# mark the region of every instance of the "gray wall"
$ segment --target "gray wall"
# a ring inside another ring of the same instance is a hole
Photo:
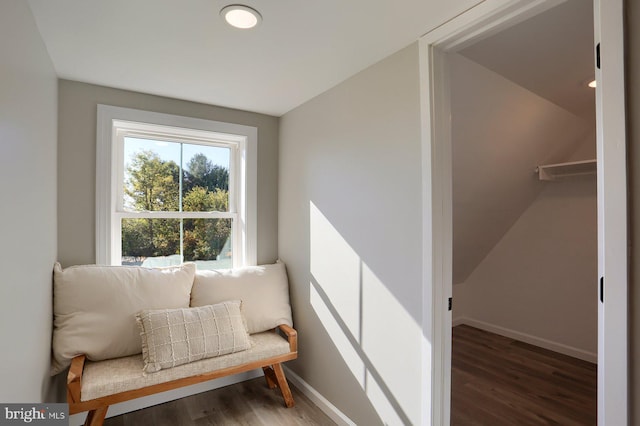
[[[277,180],[278,158],[278,121],[276,117],[179,100],[144,94],[60,79],[58,111],[59,116],[58,149],[59,190],[58,197],[58,226],[59,236],[58,249],[59,259],[63,266],[78,264],[90,264],[95,262],[95,203],[96,151],[96,104],[103,104],[253,126],[258,128],[258,156],[257,257],[258,263],[271,263],[277,259],[277,217],[278,197]]]
[[[422,232],[421,163],[418,46],[414,44],[387,58],[283,116],[280,123],[279,232],[279,255],[288,265],[295,325],[300,334],[299,359],[290,365],[298,374],[358,425],[420,423],[420,407],[429,396],[421,394],[420,377],[422,362],[420,354],[422,299]]]
[[[640,203],[640,25],[640,3],[635,0],[627,0],[625,3],[626,11],[626,72],[627,122],[629,152],[629,159],[630,231],[630,307],[630,381],[631,399],[630,404],[632,413],[631,424],[640,424],[640,257]]]
[[[52,305],[52,268],[56,258],[56,168],[57,82],[55,73],[27,3],[22,0],[3,0],[0,4],[0,163],[0,214],[0,268],[3,272],[0,288],[0,366],[0,402],[37,402],[48,400]]]
[[[597,355],[597,216],[596,180],[594,176],[575,177],[555,182],[549,182],[532,204],[518,219],[464,283],[454,286],[454,319],[464,317],[467,323],[494,331],[573,356],[595,362]]]

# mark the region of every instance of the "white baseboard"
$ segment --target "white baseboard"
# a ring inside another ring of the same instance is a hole
[[[459,316],[461,317],[452,318],[452,327],[463,324],[466,324],[465,320],[467,320],[467,318],[465,317]]]
[[[594,353],[542,338],[503,327],[482,321],[467,317],[459,317],[451,321],[453,326],[464,324],[483,330],[497,334],[540,347],[556,352],[586,361],[593,363],[597,363],[597,353]]]
[[[311,386],[290,369],[285,366],[286,375],[288,380],[327,415],[329,417],[337,424],[341,426],[356,426],[356,424]]]
[[[216,389],[258,377],[262,375],[262,370],[253,370],[251,371],[221,378],[160,393],[127,401],[109,406],[107,414],[107,418],[112,417],[145,408],[204,392]],[[69,426],[78,426],[84,424],[87,412],[81,413],[69,416]]]

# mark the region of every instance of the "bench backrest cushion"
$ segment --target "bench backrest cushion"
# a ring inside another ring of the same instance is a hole
[[[137,267],[84,265],[62,269],[57,262],[54,268],[54,318],[52,374],[57,374],[66,368],[74,356],[85,354],[89,360],[95,361],[137,354],[142,351],[140,333],[135,317],[138,312],[147,309],[160,309],[188,307],[195,273],[195,264],[189,262],[179,266],[153,269]]]
[[[274,264],[213,271],[197,271],[191,296],[191,306],[201,306],[214,304],[229,300],[241,300],[243,304],[243,314],[247,322],[247,327],[250,334],[259,333],[276,327],[282,323],[293,327],[292,320],[287,276],[284,263],[279,262]]]

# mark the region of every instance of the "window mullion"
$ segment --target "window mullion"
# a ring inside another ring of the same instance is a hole
[[[184,144],[180,143],[180,155],[179,178],[179,202],[178,209],[181,213],[183,210],[183,183],[184,173],[183,168],[184,164],[183,153]],[[179,250],[180,258],[183,263],[184,259],[184,218],[180,218],[179,231]]]
[[[232,219],[236,218],[237,213],[233,212],[195,212],[191,211],[181,212],[157,211],[159,212],[115,212],[113,216],[120,218],[126,218],[131,219],[135,218],[146,219]]]

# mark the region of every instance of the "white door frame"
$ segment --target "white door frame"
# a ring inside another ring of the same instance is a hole
[[[601,69],[596,69],[597,86],[596,91],[598,227],[598,277],[604,277],[604,296],[598,304],[598,425],[629,425],[628,362],[628,283],[627,192],[624,74],[623,0],[594,0],[595,41],[601,45],[600,54]]]
[[[450,107],[446,53],[458,51],[477,40],[559,4],[565,0],[486,0],[420,38],[420,63],[422,124],[423,206],[423,318],[425,367],[423,374],[425,394],[431,403],[425,404],[422,415],[423,424],[448,425],[450,420],[451,356],[451,313],[447,307],[452,291],[452,191]],[[607,63],[606,73],[597,72],[598,188],[599,276],[607,275],[605,305],[599,307],[598,364],[598,425],[628,425],[627,355],[627,258],[625,142],[622,25],[622,0],[595,0],[596,39],[609,46],[602,53],[603,62]],[[600,4],[607,5],[606,10],[600,10]]]

